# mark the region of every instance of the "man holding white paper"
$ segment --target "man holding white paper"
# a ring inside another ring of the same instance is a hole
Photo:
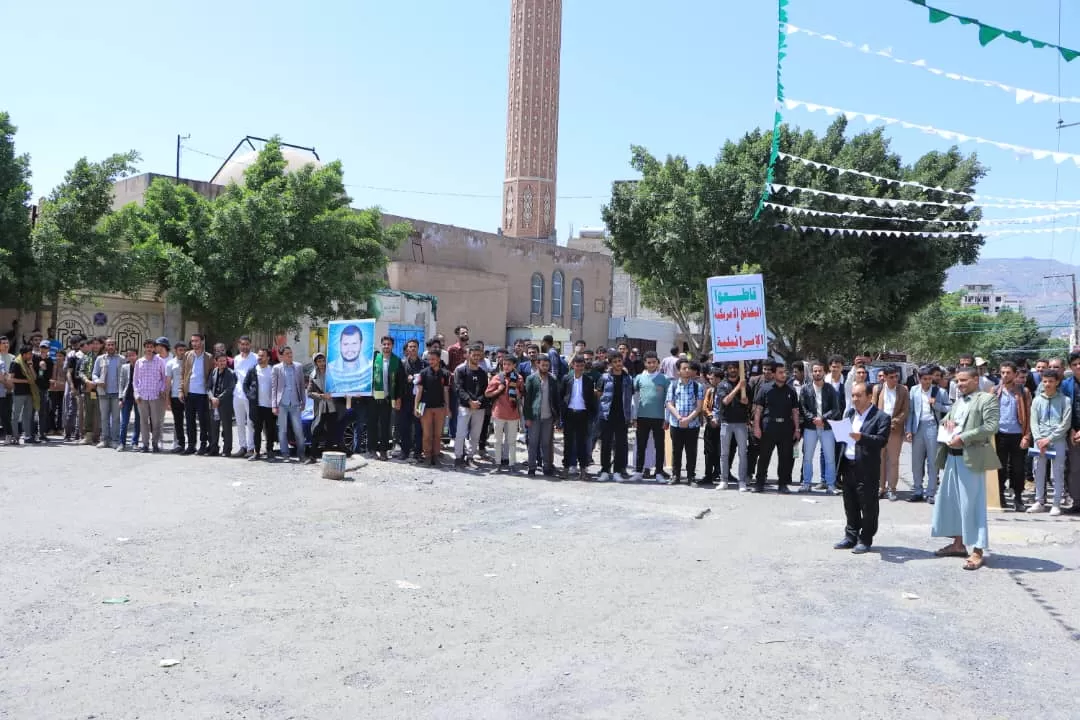
[[[937,466],[943,473],[934,507],[931,536],[952,538],[952,543],[936,551],[937,557],[966,557],[964,570],[976,570],[982,567],[988,543],[988,530],[985,475],[987,471],[1000,469],[1000,463],[991,442],[999,428],[999,405],[994,396],[979,390],[979,377],[975,367],[960,367],[956,374],[957,398],[940,427]]]
[[[845,442],[846,446],[841,458],[840,471],[843,481],[843,497],[846,520],[844,539],[834,545],[834,549],[850,549],[855,554],[868,553],[878,528],[879,506],[878,488],[883,448],[887,442],[890,431],[891,419],[872,404],[867,384],[857,381],[852,387],[852,407],[848,409],[843,420],[832,421],[831,425],[837,442]]]

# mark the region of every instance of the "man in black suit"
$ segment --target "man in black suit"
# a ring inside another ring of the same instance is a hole
[[[571,468],[576,465],[579,479],[587,480],[587,469],[591,461],[588,443],[589,420],[595,413],[598,403],[592,378],[585,371],[584,355],[574,355],[571,363],[572,371],[562,381],[563,434],[564,442],[563,469],[562,477],[569,477]]]
[[[875,407],[871,401],[868,385],[858,381],[852,388],[852,406],[844,416],[852,422],[852,432],[849,438],[836,437],[837,442],[846,442],[846,447],[841,457],[840,469],[843,479],[843,496],[846,519],[845,538],[834,545],[834,549],[851,549],[854,554],[861,554],[869,551],[878,527],[879,506],[878,487],[880,478],[881,452],[888,439],[890,428],[890,417]]]

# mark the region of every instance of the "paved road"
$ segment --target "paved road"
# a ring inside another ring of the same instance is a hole
[[[4,550],[0,587],[0,718],[249,718],[837,718],[1076,718],[1080,642],[1080,521],[1005,514],[992,519],[990,565],[977,573],[962,572],[959,560],[933,559],[927,505],[886,503],[876,552],[862,557],[830,549],[843,524],[839,498],[766,495],[650,485],[580,483],[417,469],[375,462],[354,472],[352,483],[322,480],[316,468],[191,457],[129,455],[81,446],[0,449],[0,541]]]

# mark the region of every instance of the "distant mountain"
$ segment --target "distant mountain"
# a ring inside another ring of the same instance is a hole
[[[946,290],[950,292],[958,290],[965,284],[993,284],[996,290],[1022,301],[1025,314],[1036,319],[1042,325],[1070,324],[1071,282],[1070,278],[1044,279],[1044,276],[1075,273],[1080,281],[1080,266],[1070,265],[1054,260],[1025,257],[1008,259],[992,258],[981,259],[976,265],[954,267],[947,273]],[[1047,328],[1053,336],[1068,337],[1069,328]]]

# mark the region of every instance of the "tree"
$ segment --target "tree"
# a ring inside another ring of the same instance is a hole
[[[28,154],[16,155],[15,140],[17,129],[11,122],[8,113],[0,111],[0,307],[14,307],[20,310],[31,306],[25,302],[23,284],[27,276],[21,271],[31,265],[32,257],[30,241],[31,222],[30,218],[31,186],[30,158]]]
[[[994,361],[1035,355],[1037,351],[1048,346],[1050,339],[1046,332],[1041,331],[1036,321],[1017,312],[1006,310],[993,316],[984,314],[978,307],[962,307],[959,292],[945,295],[908,318],[900,333],[889,340],[889,346],[906,352],[911,360],[921,363],[953,364],[959,354],[968,352]]]
[[[384,229],[378,209],[352,210],[345,189],[340,161],[317,168],[311,165],[289,173],[277,138],[267,143],[252,166],[245,171],[245,185],[231,184],[219,197],[209,201],[186,187],[161,178],[152,184],[141,205],[128,205],[112,220],[111,229],[130,243],[145,281],[160,283],[168,298],[180,304],[187,318],[197,320],[221,338],[252,330],[270,331],[294,327],[303,316],[319,319],[354,316],[375,290],[385,286],[385,270],[390,254],[408,234],[410,226],[403,222]]]
[[[615,262],[639,283],[645,304],[675,319],[683,333],[690,335],[691,324],[704,316],[706,278],[756,267],[764,275],[768,323],[774,350],[788,359],[799,355],[824,357],[831,352],[854,353],[897,331],[897,322],[940,296],[948,267],[974,263],[984,239],[970,234],[959,239],[862,237],[805,235],[779,226],[798,222],[798,216],[767,208],[756,222],[752,218],[761,190],[772,135],[757,129],[736,142],[726,142],[715,164],[691,167],[684,157],[669,156],[662,163],[641,147],[632,147],[631,166],[642,175],[638,181],[614,183],[611,201],[602,209]],[[964,156],[957,149],[926,154],[912,165],[904,165],[880,129],[845,137],[846,120],[840,117],[821,135],[781,126],[780,150],[819,162],[878,175],[971,192],[985,170],[974,155]],[[858,176],[838,174],[783,160],[776,168],[776,183],[879,198],[951,201],[954,195],[883,184]],[[882,208],[865,203],[806,194],[775,198],[776,202],[832,212],[852,211],[864,214],[913,220],[923,217],[921,208]],[[846,219],[816,220],[813,224],[857,229],[934,230],[956,229],[941,222],[980,219],[979,211],[948,208],[936,220],[923,222]]]
[[[139,279],[133,258],[126,248],[108,230],[106,220],[111,215],[116,181],[133,173],[140,156],[134,151],[113,155],[98,163],[82,158],[67,172],[63,181],[46,198],[32,234],[33,265],[20,270],[32,284],[27,289],[27,307],[40,307],[47,302],[56,304],[61,298],[74,300],[79,293],[119,292],[132,293],[138,289]]]

